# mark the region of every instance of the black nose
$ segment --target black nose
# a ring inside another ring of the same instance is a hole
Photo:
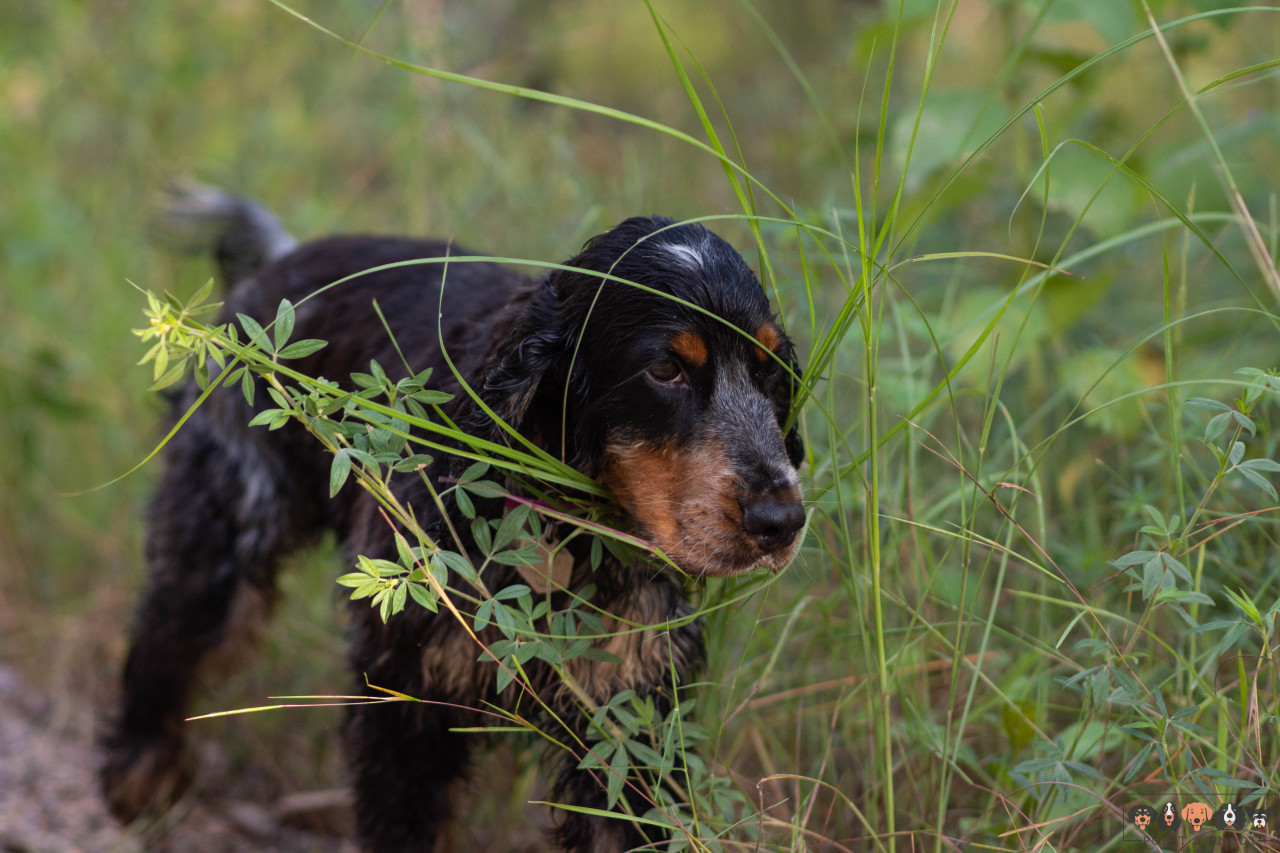
[[[794,500],[781,500],[771,497],[763,497],[743,505],[743,527],[746,532],[755,538],[759,546],[766,551],[775,551],[790,545],[806,520],[801,502]]]

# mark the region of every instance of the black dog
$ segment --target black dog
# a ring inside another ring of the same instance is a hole
[[[761,285],[731,246],[702,227],[636,217],[590,240],[579,255],[538,283],[493,263],[416,264],[365,274],[304,302],[319,287],[379,265],[462,253],[444,243],[416,239],[336,237],[297,246],[267,211],[245,199],[202,188],[188,193],[176,210],[190,222],[207,226],[229,295],[224,316],[244,313],[266,323],[283,297],[298,305],[295,337],[325,339],[329,346],[297,362],[300,371],[341,381],[376,359],[392,376],[401,359],[371,305],[376,298],[411,369],[432,368],[440,389],[456,394],[446,413],[472,435],[512,442],[485,407],[538,445],[611,489],[633,528],[691,576],[738,574],[759,566],[778,571],[793,557],[804,520],[796,471],[803,451],[794,427],[784,434],[799,374],[791,344],[771,313]],[[103,788],[112,812],[124,820],[164,806],[185,789],[192,773],[183,741],[183,717],[197,674],[229,654],[273,603],[276,567],[283,556],[333,529],[350,555],[395,559],[394,532],[369,494],[350,484],[328,499],[329,454],[295,422],[277,431],[247,426],[255,413],[237,389],[219,389],[202,404],[166,448],[164,477],[153,502],[147,547],[151,578],[136,615],[123,681],[122,708],[104,738]],[[456,617],[412,605],[385,623],[365,600],[354,605],[352,664],[359,680],[429,701],[355,706],[347,726],[360,841],[369,851],[429,850],[449,813],[448,786],[462,774],[472,737],[449,729],[487,723],[475,710],[487,702],[532,710],[517,684],[495,693],[496,664],[478,661],[479,648]],[[630,688],[668,709],[673,686],[691,678],[702,657],[702,638],[678,575],[647,560],[631,565],[609,556],[593,571],[587,543],[576,550],[568,590],[596,587],[591,605],[610,615],[594,645],[617,657],[575,658],[565,666],[593,703]],[[643,844],[650,829],[568,810],[557,826],[560,844],[575,851],[625,850]],[[587,714],[551,669],[535,658],[525,666],[533,691],[586,742]],[[556,782],[561,801],[597,810],[606,807],[605,771],[580,771],[570,757]],[[396,495],[441,542],[446,528],[421,477],[405,474],[392,481]],[[468,463],[440,453],[427,476],[443,492]],[[517,570],[491,563],[483,580],[492,591],[522,581]],[[486,405],[475,406],[450,374],[442,348]],[[183,412],[198,394],[193,385],[174,401]],[[446,503],[455,529],[469,535],[455,504]],[[491,628],[479,634],[486,644],[500,638]],[[646,805],[628,788],[637,815]],[[256,406],[272,405],[260,386]]]

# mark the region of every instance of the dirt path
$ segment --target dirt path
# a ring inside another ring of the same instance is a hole
[[[241,782],[218,777],[216,771],[165,821],[141,831],[121,829],[106,812],[97,794],[92,745],[93,717],[89,709],[65,711],[27,683],[16,670],[0,665],[0,852],[11,853],[237,853],[241,851],[280,851],[284,853],[350,853],[354,848],[340,838],[293,829],[282,824],[274,804],[264,804],[235,796]]]

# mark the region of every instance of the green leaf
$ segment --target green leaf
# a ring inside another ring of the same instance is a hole
[[[348,392],[340,394],[325,404],[320,411],[320,415],[324,417],[328,417],[345,407],[348,402],[354,397],[353,393]]]
[[[464,484],[470,483],[479,479],[489,470],[490,463],[483,461],[479,461],[474,463],[466,469],[459,479],[459,483]]]
[[[492,529],[487,519],[478,518],[473,520],[471,527],[472,537],[481,553],[487,554],[491,552],[492,548]]]
[[[626,744],[629,752],[642,766],[657,769],[664,769],[664,762],[663,757],[647,744],[634,740],[628,740]]]
[[[272,386],[268,385],[267,390],[269,395],[276,403],[280,408],[288,410],[293,409],[293,401],[284,394]]]
[[[1112,561],[1112,565],[1118,568],[1124,568],[1135,565],[1148,563],[1152,557],[1159,553],[1147,550],[1136,550],[1125,554]]]
[[[375,578],[381,577],[381,575],[371,559],[363,555],[357,556],[357,567],[364,573],[370,577]]]
[[[336,582],[340,585],[354,588],[361,586],[369,581],[368,575],[358,572],[356,573],[349,573],[339,577]]]
[[[517,647],[515,653],[515,659],[522,665],[528,663],[535,655],[543,644],[538,642],[524,642]]]
[[[1185,630],[1187,634],[1209,633],[1232,628],[1240,623],[1235,620],[1216,620],[1201,624]]]
[[[287,298],[280,301],[273,327],[273,337],[274,347],[278,351],[283,347],[293,332],[295,321],[295,312],[292,303]]]
[[[503,660],[503,665],[497,670],[495,684],[496,692],[500,693],[507,688],[514,679],[514,673],[512,669],[511,659]]]
[[[1194,584],[1192,576],[1188,569],[1178,560],[1166,552],[1161,552],[1161,560],[1164,566],[1185,583],[1189,586]]]
[[[414,454],[401,459],[393,465],[393,469],[398,472],[412,472],[430,465],[433,459],[430,455],[420,454]]]
[[[302,339],[291,344],[279,351],[278,357],[284,359],[293,359],[305,357],[327,346],[327,342],[319,339]]]
[[[378,382],[373,376],[360,372],[355,372],[350,375],[353,383],[362,388],[367,389],[378,389],[380,386]]]
[[[1165,575],[1161,568],[1159,556],[1157,555],[1145,563],[1143,567],[1142,584],[1142,595],[1144,600],[1151,601],[1165,583]]]
[[[456,552],[442,550],[437,552],[436,556],[440,562],[464,579],[473,582],[478,581],[478,575],[468,559],[462,555]]]
[[[528,506],[522,504],[509,511],[501,522],[493,539],[493,549],[501,549],[511,542],[518,534],[522,532],[531,510]]]
[[[1182,604],[1203,604],[1212,606],[1214,602],[1211,597],[1203,593],[1172,588],[1160,590],[1155,599],[1156,603],[1171,601]]]
[[[1277,492],[1275,488],[1268,479],[1261,474],[1253,467],[1246,467],[1243,465],[1237,469],[1242,476],[1266,493],[1273,502],[1278,499]],[[1254,461],[1271,461],[1269,460],[1251,460]]]
[[[435,592],[430,588],[422,584],[416,583],[408,583],[406,585],[415,602],[422,606],[431,612],[437,612],[438,606]]]
[[[188,301],[186,307],[188,311],[200,305],[213,291],[215,284],[215,280],[211,277],[206,282]]]
[[[1251,436],[1256,436],[1256,427],[1252,419],[1241,412],[1234,410],[1228,413],[1233,420],[1242,428],[1249,432]]]
[[[336,496],[350,474],[351,466],[350,448],[343,448],[334,455],[330,473],[330,498]]]
[[[176,363],[162,376],[155,380],[149,388],[150,391],[156,391],[161,390],[174,384],[184,377],[189,359],[184,358]],[[157,364],[160,364],[161,359],[157,358]]]
[[[266,409],[259,413],[249,422],[249,426],[257,426],[274,423],[278,418],[283,417],[287,418],[290,414],[287,410],[281,409]]]
[[[476,611],[474,619],[474,630],[478,632],[487,627],[491,623],[495,602],[491,599],[482,602]]]
[[[378,387],[385,388],[391,384],[382,366],[375,360],[370,360],[370,371]]]
[[[1211,443],[1217,440],[1225,431],[1232,418],[1233,412],[1229,410],[1224,411],[1210,419],[1205,429],[1204,436],[1205,441]]]
[[[398,577],[405,574],[405,568],[394,562],[379,558],[367,560],[367,565],[379,577],[383,578]]]
[[[1256,625],[1263,626],[1263,621],[1262,616],[1256,605],[1253,601],[1244,594],[1235,592],[1224,588],[1223,591],[1237,608],[1250,620]]]
[[[476,512],[472,501],[464,489],[460,488],[456,488],[454,492],[455,500],[459,510],[467,519],[474,519],[476,516]]]
[[[493,561],[500,564],[510,566],[532,566],[544,561],[536,546],[528,545],[521,548],[498,552],[490,557]]]
[[[619,744],[610,763],[611,772],[608,774],[607,793],[608,808],[613,808],[617,803],[621,795],[629,766],[628,754],[623,746]]]
[[[514,584],[498,591],[494,596],[495,601],[511,600],[526,595],[530,594],[530,589],[527,585],[521,584]]]
[[[416,561],[407,540],[402,534],[396,531],[394,537],[399,563],[405,568],[409,568],[413,567]]]
[[[454,395],[444,392],[433,390],[422,390],[413,393],[410,395],[412,399],[427,405],[440,405],[448,402],[454,398]]]
[[[265,339],[262,327],[255,319],[239,312],[237,316],[248,337],[248,343],[252,345],[258,345]]]

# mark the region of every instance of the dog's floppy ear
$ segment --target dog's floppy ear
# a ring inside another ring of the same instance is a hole
[[[495,324],[492,335],[493,344],[480,370],[480,381],[474,389],[493,413],[533,442],[542,444],[559,438],[559,408],[548,405],[550,398],[562,398],[572,343],[572,332],[554,276],[539,285],[525,304]],[[472,432],[497,441],[504,441],[505,431],[477,406],[469,420]]]

